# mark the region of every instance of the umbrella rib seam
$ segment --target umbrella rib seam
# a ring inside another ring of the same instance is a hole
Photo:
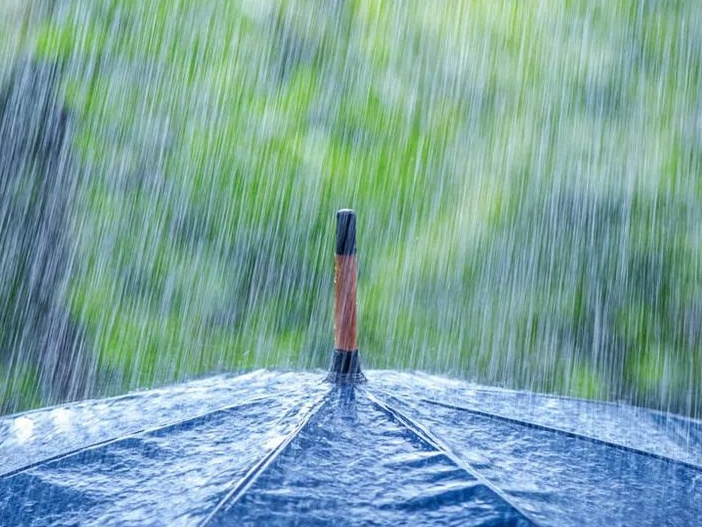
[[[677,459],[656,453],[650,452],[622,444],[585,435],[571,431],[545,425],[512,418],[502,415],[479,410],[422,398],[421,402],[450,409],[464,412],[484,417],[491,418],[510,423],[533,429],[560,434],[569,437],[589,442],[656,459],[668,463],[681,466],[698,471],[702,471],[702,466],[695,463]]]
[[[152,428],[143,428],[134,430],[119,436],[106,439],[55,455],[9,471],[0,475],[0,480],[25,472],[40,466],[75,456],[87,451],[98,448],[142,435],[163,431],[174,427],[181,426],[193,421],[208,417],[214,414],[231,411],[258,404],[276,398],[271,396],[255,398],[245,402],[219,408],[188,418],[171,422]]]
[[[388,403],[367,392],[366,395],[373,404],[381,410],[389,414],[395,421],[414,434],[421,440],[445,456],[459,468],[478,480],[482,484],[488,488],[533,526],[540,526],[535,520],[518,506],[511,501],[499,488],[494,485],[477,470],[457,456],[449,447],[445,445],[431,433],[429,429],[406,415]]]
[[[226,506],[232,506],[236,504],[266,470],[300,433],[324,405],[326,401],[328,393],[311,407],[303,417],[299,424],[279,443],[261,459],[252,466],[247,472],[216,506],[204,520],[198,526],[207,526],[218,513]]]

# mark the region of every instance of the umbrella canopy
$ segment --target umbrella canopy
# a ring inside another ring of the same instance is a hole
[[[491,388],[428,375],[378,371],[365,372],[369,382],[358,386],[324,384],[322,372],[279,372],[263,370],[239,376],[223,376],[116,398],[81,402],[0,418],[0,525],[534,525],[699,525],[702,521],[702,423],[635,407]]]

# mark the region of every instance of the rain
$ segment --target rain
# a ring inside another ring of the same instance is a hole
[[[473,459],[459,439],[437,442],[421,435],[426,425],[440,438],[452,438],[449,424],[481,431],[479,419],[411,403],[409,373],[416,373],[434,397],[505,417],[519,414],[486,397],[473,401],[468,385],[532,396],[564,417],[561,425],[542,415],[539,424],[594,436],[593,424],[572,401],[621,408],[629,424],[649,412],[676,430],[677,443],[651,429],[634,449],[685,462],[677,477],[700,497],[702,429],[702,47],[702,14],[696,1],[624,0],[413,0],[402,2],[359,0],[2,0],[0,7],[0,434],[0,453],[21,455],[23,462],[0,464],[0,478],[77,446],[37,447],[40,435],[79,435],[87,445],[157,427],[119,409],[121,424],[104,425],[111,413],[79,406],[174,387],[180,403],[159,410],[180,421],[215,410],[220,391],[227,406],[254,395],[225,388],[227,376],[242,374],[257,388],[298,372],[311,387],[311,373],[323,380],[334,349],[334,242],[337,210],[351,208],[357,213],[358,347],[370,394],[351,413],[359,423],[375,423],[374,413],[409,425],[428,447]],[[199,516],[190,512],[165,523],[233,522],[235,510],[255,525],[267,522],[255,516],[256,484],[243,500]],[[586,509],[562,518],[527,500],[501,520],[506,523],[587,524]],[[316,414],[296,438],[276,443],[296,429],[283,421],[261,436],[281,447],[280,461],[332,418]],[[510,498],[498,469],[473,470],[485,461],[469,467],[489,493]],[[314,385],[308,402],[301,387],[280,410],[313,404],[324,389]],[[604,428],[597,442],[627,444],[637,433]],[[139,518],[96,516],[94,523],[139,524]],[[376,400],[370,388],[385,384],[396,399]],[[672,513],[653,522],[687,523]],[[440,523],[465,522],[465,518],[439,517]]]

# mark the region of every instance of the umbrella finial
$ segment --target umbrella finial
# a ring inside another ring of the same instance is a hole
[[[342,209],[337,212],[337,223],[335,261],[335,341],[333,359],[327,381],[339,383],[357,383],[367,381],[361,370],[359,355],[357,347],[357,317],[356,300],[357,278],[356,251],[356,216],[354,211],[349,209]]]

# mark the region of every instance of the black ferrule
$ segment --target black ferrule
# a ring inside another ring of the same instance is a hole
[[[336,255],[355,255],[356,251],[356,217],[354,211],[349,209],[342,209],[337,212],[337,222]]]
[[[353,384],[358,383],[363,383],[367,380],[361,370],[360,361],[358,350],[350,351],[335,349],[333,356],[331,368],[327,377],[327,381],[335,383],[349,383]]]

